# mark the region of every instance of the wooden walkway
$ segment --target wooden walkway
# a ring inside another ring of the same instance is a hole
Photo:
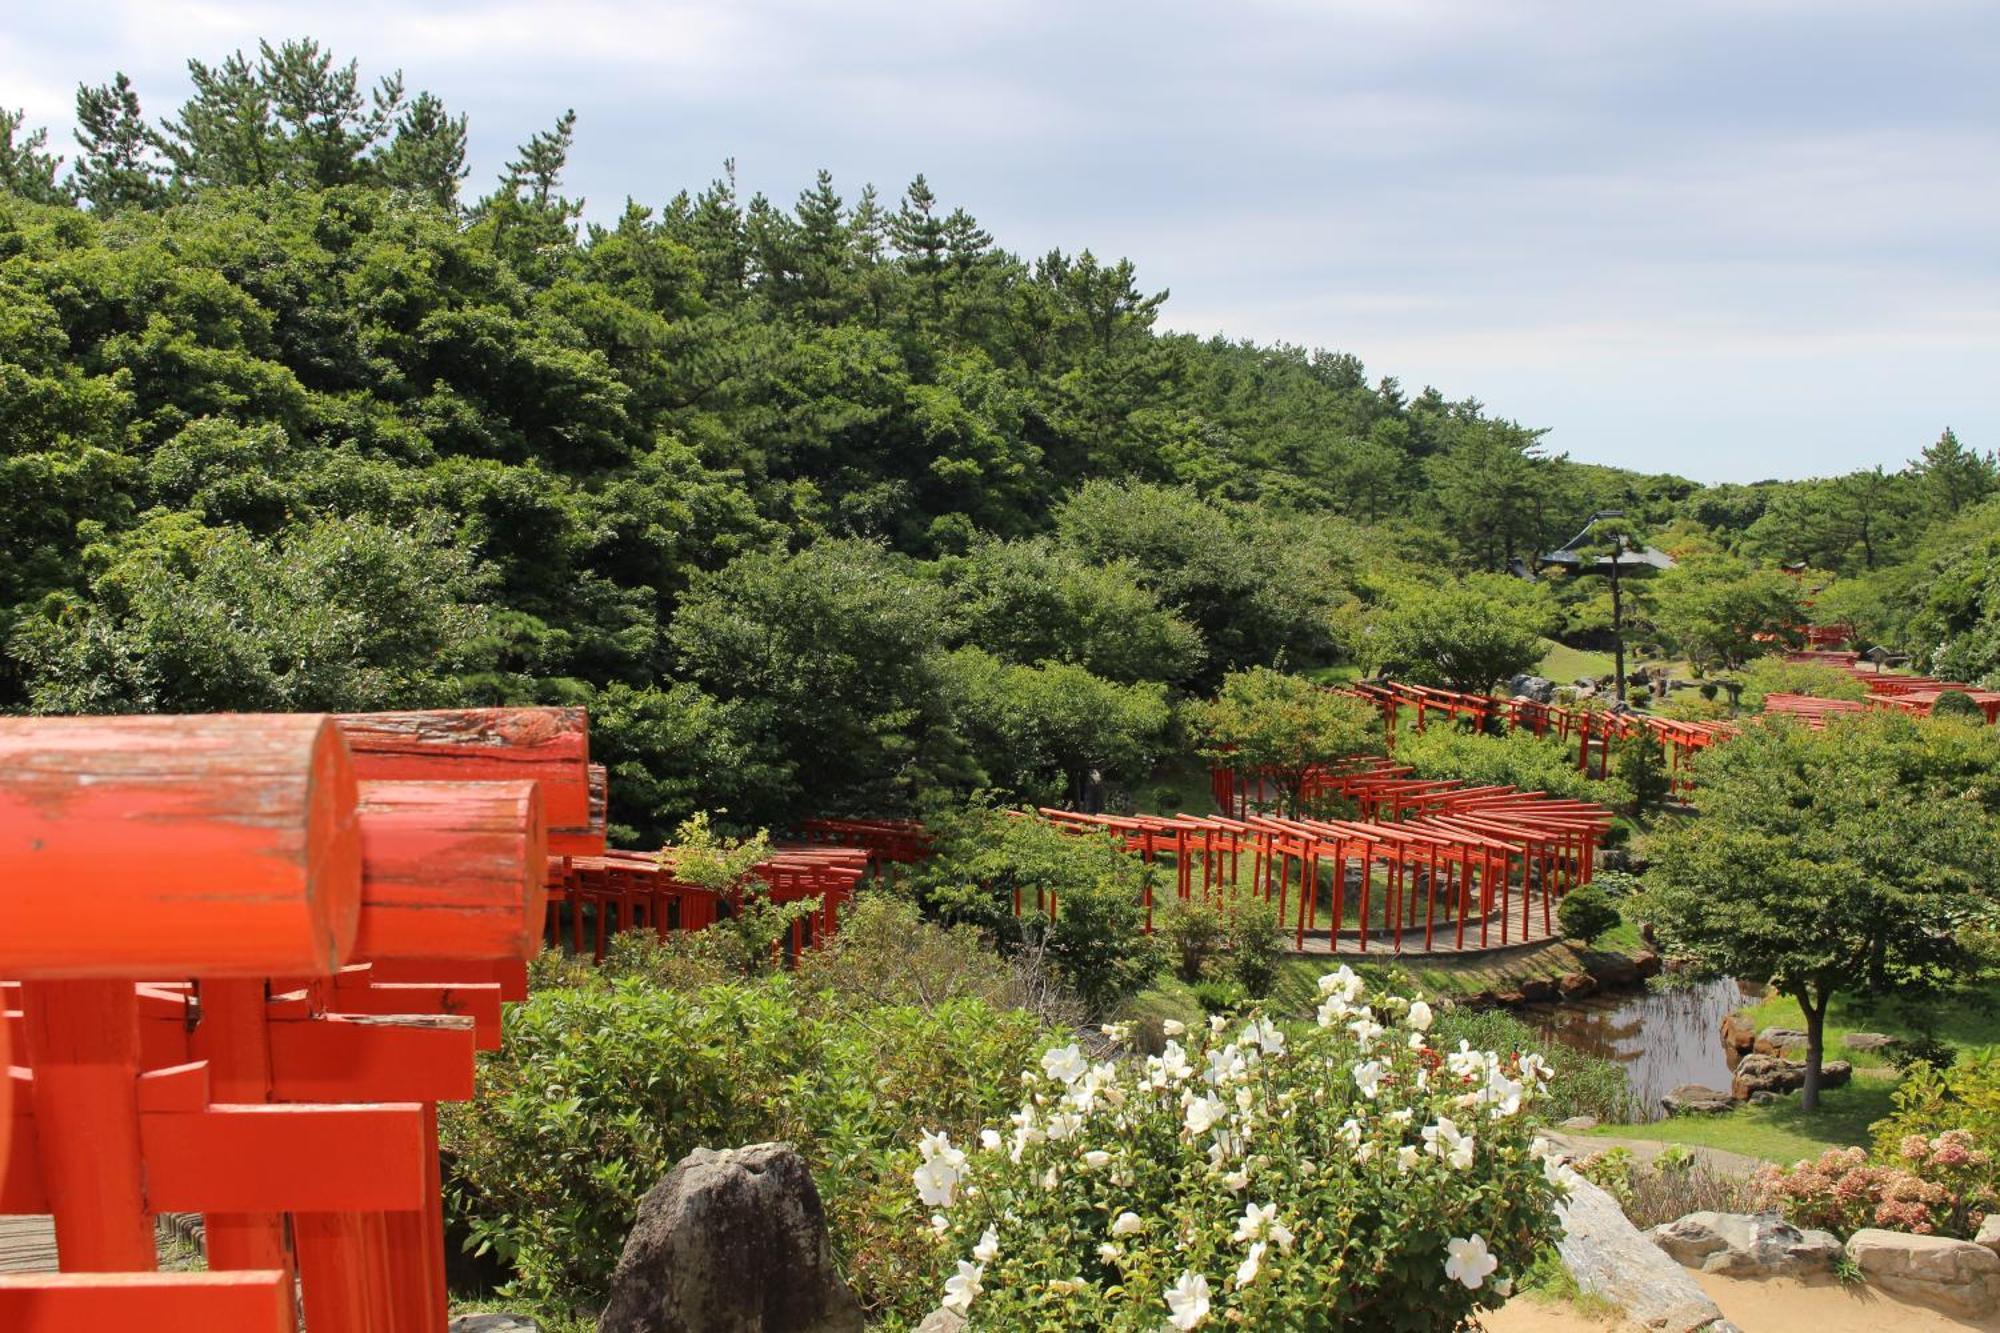
[[[1392,930],[1378,927],[1370,929],[1365,950],[1356,930],[1342,930],[1335,945],[1326,930],[1306,931],[1303,949],[1290,949],[1292,956],[1338,956],[1343,958],[1466,957],[1545,943],[1560,937],[1560,932],[1544,929],[1538,904],[1524,935],[1518,914],[1508,922],[1505,943],[1497,913],[1485,923],[1486,942],[1480,943],[1481,922],[1472,919],[1466,922],[1465,947],[1457,947],[1457,923],[1436,927],[1430,949],[1425,948],[1422,926],[1404,926],[1399,944]]]
[[[0,1215],[0,1273],[50,1273],[58,1271],[57,1253],[52,1216],[44,1215]],[[160,1263],[163,1270],[186,1271],[195,1261],[199,1251],[183,1237],[190,1228],[174,1226],[175,1222],[192,1224],[196,1219],[175,1215],[162,1215],[157,1224]]]
[[[20,1216],[0,1216],[0,1273],[36,1273],[57,1271],[57,1259],[52,1217],[44,1215],[24,1215]]]

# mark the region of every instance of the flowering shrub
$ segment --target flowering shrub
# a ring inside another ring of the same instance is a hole
[[[939,1132],[923,1135],[914,1183],[948,1257],[942,1299],[978,1329],[1186,1330],[1228,1324],[1257,1329],[1453,1330],[1478,1309],[1496,1308],[1557,1229],[1553,1208],[1569,1170],[1550,1161],[1523,1116],[1550,1074],[1540,1057],[1431,1046],[1432,1011],[1422,1001],[1362,997],[1362,981],[1345,966],[1322,979],[1317,1025],[1284,1029],[1259,1012],[1235,1023],[1217,1016],[1193,1035],[1172,1023],[1161,1055],[1091,1062],[1075,1044],[1052,1049],[1021,1076],[1026,1094],[1010,1121],[961,1146]]]
[[[1762,1206],[1779,1208],[1795,1225],[1821,1228],[1843,1235],[1872,1226],[1914,1233],[1971,1238],[1994,1201],[1990,1188],[1992,1161],[1987,1153],[1974,1147],[1965,1131],[1952,1130],[1933,1138],[1907,1135],[1887,1162],[1871,1162],[1862,1148],[1830,1149],[1815,1160],[1798,1162],[1793,1168],[1764,1167],[1755,1180]]]

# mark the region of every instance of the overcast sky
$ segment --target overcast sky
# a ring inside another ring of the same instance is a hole
[[[1132,257],[1149,289],[1170,288],[1167,327],[1341,349],[1414,388],[1429,384],[1535,427],[1571,457],[1734,481],[1903,463],[1948,424],[1981,451],[2000,443],[2000,7],[1984,0],[1686,0],[1644,5],[1591,0],[1310,0],[1246,2],[768,0],[683,4],[614,0],[346,0],[338,5],[246,0],[97,0],[69,5],[0,0],[0,98],[69,143],[74,85],[126,70],[156,117],[186,96],[185,58],[217,59],[262,37],[317,35],[372,76],[396,68],[472,117],[473,190],[484,190],[515,144],[574,105],[579,133],[568,184],[599,217],[706,183],[732,155],[743,187],[787,201],[824,165],[848,195],[870,180],[891,196],[918,170],[1016,252],[1083,249]]]

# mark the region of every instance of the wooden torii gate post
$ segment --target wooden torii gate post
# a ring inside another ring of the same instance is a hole
[[[352,943],[360,905],[361,841],[348,753],[326,717],[23,719],[0,725],[0,972],[19,978],[26,1070],[6,1127],[10,1142],[0,1212],[52,1212],[64,1277],[0,1279],[0,1327],[58,1329],[153,1327],[170,1304],[220,1327],[290,1329],[290,1281],[281,1268],[197,1283],[157,1275],[152,1214],[164,1210],[215,1212],[306,1206],[414,1206],[422,1124],[413,1107],[271,1108],[212,1104],[205,1064],[147,1072],[142,1065],[138,978],[163,975],[261,976],[275,970],[322,975],[337,968]],[[93,1282],[77,1274],[133,1275]]]

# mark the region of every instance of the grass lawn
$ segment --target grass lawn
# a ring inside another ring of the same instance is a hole
[[[1536,669],[1536,673],[1564,686],[1572,685],[1578,679],[1584,677],[1599,677],[1611,674],[1614,669],[1614,660],[1612,654],[1578,649],[1549,640],[1544,640],[1548,649]]]
[[[1836,996],[1830,1006],[1825,1026],[1826,1058],[1851,1058],[1841,1040],[1852,1032],[1881,1032],[1904,1037],[1921,1036],[1927,1022],[1936,1038],[1960,1049],[2000,1045],[2000,997],[1989,991],[1967,990],[1941,1002],[1909,1007],[1890,1000],[1871,1005],[1850,997]],[[1795,1000],[1776,995],[1748,1011],[1758,1029],[1774,1026],[1804,1030],[1803,1016]]]
[[[1890,1095],[1895,1085],[1894,1079],[1859,1076],[1847,1087],[1822,1092],[1820,1109],[1809,1116],[1801,1110],[1796,1096],[1765,1106],[1742,1105],[1726,1115],[1689,1115],[1646,1124],[1603,1125],[1591,1132],[1597,1135],[1660,1141],[1723,1149],[1786,1165],[1818,1154],[1829,1147],[1866,1146],[1870,1143],[1869,1125],[1891,1113]]]

